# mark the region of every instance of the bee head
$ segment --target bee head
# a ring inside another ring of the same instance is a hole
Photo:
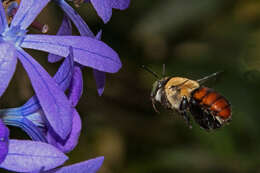
[[[159,101],[161,96],[161,91],[163,91],[163,89],[169,78],[170,77],[165,77],[165,78],[158,80],[153,83],[153,85],[151,93],[151,98],[156,100]]]
[[[159,80],[156,80],[153,84],[152,90],[151,93],[151,99],[153,103],[153,105],[156,111],[155,105],[154,105],[156,101],[161,102],[162,93],[163,89],[169,78],[170,77],[164,77],[165,75],[165,64],[163,64],[163,69],[162,76],[157,74],[157,73],[153,71],[149,68],[143,65],[141,67],[145,70],[152,74],[154,77],[158,79]]]

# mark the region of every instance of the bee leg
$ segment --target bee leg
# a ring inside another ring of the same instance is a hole
[[[184,96],[181,102],[180,107],[180,112],[183,117],[185,120],[187,124],[190,129],[192,128],[192,126],[190,122],[190,115],[189,117],[187,113],[188,105],[188,101],[186,97]]]
[[[182,115],[186,122],[186,123],[191,130],[192,126],[190,122],[190,116],[187,115],[187,111],[186,110],[182,112],[181,111],[181,115]]]
[[[152,104],[155,111],[155,112],[160,113],[156,107],[154,103]]]
[[[155,102],[154,98],[153,100],[152,98],[152,105],[156,113],[160,113],[156,107]]]

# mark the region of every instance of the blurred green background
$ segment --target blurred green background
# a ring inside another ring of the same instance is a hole
[[[84,68],[84,92],[77,109],[82,118],[83,128],[79,143],[75,150],[69,153],[70,159],[67,164],[74,163],[102,155],[106,157],[100,173],[143,173],[212,172],[232,173],[253,172],[260,172],[260,118],[259,114],[260,94],[260,0],[204,0],[200,1],[196,0],[132,0],[130,8],[124,11],[113,10],[113,16],[109,23],[104,25],[95,12],[91,5],[83,5],[76,9],[86,21],[96,34],[101,28],[103,32],[102,40],[119,53],[123,64],[122,70],[115,74],[107,74],[106,85],[104,93],[101,97],[98,96],[92,70],[88,68]],[[173,112],[160,108],[161,114],[157,114],[153,109],[150,99],[150,90],[155,78],[139,67],[144,64],[160,74],[164,63],[166,64],[166,75],[184,76],[193,79],[198,79],[214,72],[224,70],[223,74],[214,82],[210,86],[226,97],[232,104],[233,117],[231,124],[215,131],[208,132],[200,128],[197,124],[193,123],[193,129],[189,129],[181,117]],[[0,101],[1,108],[15,107],[24,103],[33,93],[28,78],[20,63],[7,91]],[[62,12],[54,3],[50,3],[37,19],[43,23],[47,23],[50,28],[49,34],[56,34],[62,19]],[[52,64],[47,62],[46,52],[28,51],[53,75],[61,63]],[[11,128],[11,138],[22,138],[26,135],[18,129]],[[32,29],[30,33],[39,33]]]

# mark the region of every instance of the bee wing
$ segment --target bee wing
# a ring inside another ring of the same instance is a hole
[[[214,73],[209,75],[197,80],[198,83],[200,84],[204,84],[204,83],[209,81],[213,79],[215,79],[216,81],[217,76],[218,76],[224,72],[225,71],[218,71],[220,72],[216,72]]]

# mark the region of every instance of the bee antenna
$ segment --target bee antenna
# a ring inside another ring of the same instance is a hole
[[[165,77],[165,64],[163,64],[162,72],[162,76]]]
[[[159,75],[146,66],[144,65],[143,65],[140,67],[154,75],[155,77],[159,79]]]

